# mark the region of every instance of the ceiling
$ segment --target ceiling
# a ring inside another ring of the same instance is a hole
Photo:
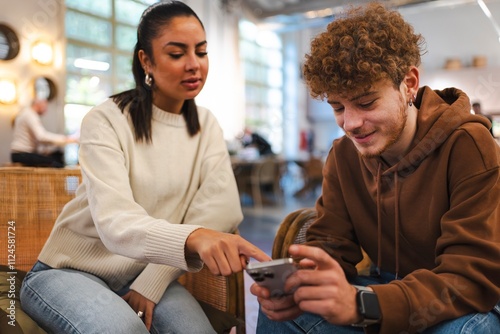
[[[346,6],[366,3],[371,0],[275,0],[240,0],[243,7],[250,16],[260,23],[269,23],[300,26],[313,24],[319,20],[322,21],[333,16]],[[437,1],[439,0],[383,0],[381,1],[391,6],[400,7],[414,5],[426,2]],[[227,2],[232,2],[229,0],[224,0]]]

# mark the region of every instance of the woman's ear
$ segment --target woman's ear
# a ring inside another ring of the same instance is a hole
[[[144,71],[149,73],[150,60],[146,53],[145,53],[143,49],[139,50],[137,55],[139,60],[141,64],[141,66],[144,70]]]
[[[419,88],[419,69],[415,66],[411,66],[408,71],[403,80],[406,86],[407,92],[406,92],[409,96],[413,96],[416,95]]]

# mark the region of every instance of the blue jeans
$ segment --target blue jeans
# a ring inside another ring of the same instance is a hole
[[[364,333],[363,329],[358,327],[333,325],[320,316],[312,313],[305,313],[291,321],[280,322],[269,320],[265,314],[259,311],[257,327],[256,333],[267,334],[271,333],[276,334],[294,333],[301,334],[347,334]],[[475,313],[466,315],[459,318],[443,322],[428,329],[422,333],[427,334],[496,334],[500,333],[500,302],[494,309],[488,313]],[[394,279],[394,275],[386,273],[382,273],[380,278],[360,276],[350,283],[364,286],[376,284],[384,284]]]
[[[27,275],[23,283],[20,294],[23,310],[49,333],[82,334],[113,334],[117,333],[134,334],[149,333],[144,324],[133,309],[120,297],[128,291],[129,284],[119,292],[112,291],[99,277],[76,270],[64,269],[53,269],[39,261]],[[172,282],[154,309],[151,333],[163,334],[168,333],[215,333],[199,304],[189,292],[179,282]]]

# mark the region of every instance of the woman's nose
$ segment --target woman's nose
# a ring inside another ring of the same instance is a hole
[[[188,57],[187,58],[186,67],[186,71],[191,71],[195,72],[199,69],[200,65],[199,60],[196,55],[193,54]]]

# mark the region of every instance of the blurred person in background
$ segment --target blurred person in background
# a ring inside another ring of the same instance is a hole
[[[494,137],[493,130],[493,118],[491,115],[485,114],[482,111],[480,102],[474,102],[472,105],[472,110],[473,110],[475,114],[484,116],[485,117],[491,122],[490,132]]]
[[[73,136],[68,136],[47,131],[42,123],[41,118],[48,110],[48,101],[45,99],[33,99],[30,107],[24,109],[15,119],[13,125],[13,139],[11,143],[11,161],[14,163],[20,163],[26,166],[41,167],[52,167],[59,168],[64,167],[64,158],[63,147],[67,144],[78,142],[77,138]]]

